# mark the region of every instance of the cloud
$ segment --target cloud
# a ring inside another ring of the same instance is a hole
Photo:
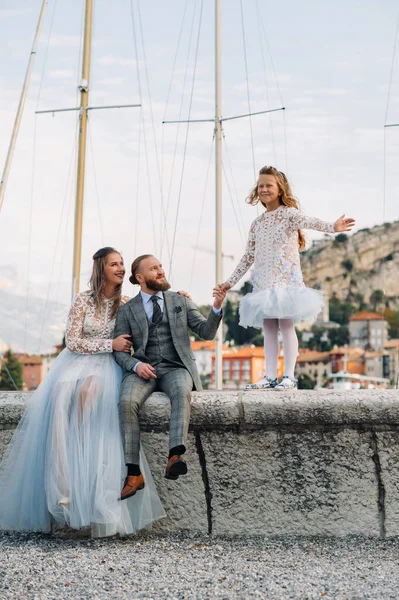
[[[49,76],[56,79],[68,79],[68,80],[73,78],[76,76],[75,72],[71,69],[57,69],[55,70],[50,70],[49,72]]]
[[[4,9],[0,9],[0,17],[15,17],[30,13],[32,12],[30,8],[26,7],[28,8],[20,8]]]
[[[102,66],[119,66],[123,67],[128,66],[132,66],[141,68],[145,66],[144,61],[127,58],[108,55],[109,56],[102,56],[97,58],[96,63]]]

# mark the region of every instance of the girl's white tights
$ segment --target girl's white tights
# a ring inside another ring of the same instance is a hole
[[[282,333],[284,353],[284,374],[293,377],[298,353],[298,340],[292,319],[264,319],[264,348],[266,364],[266,375],[273,379],[276,377],[277,372],[279,347],[278,340],[278,329]]]

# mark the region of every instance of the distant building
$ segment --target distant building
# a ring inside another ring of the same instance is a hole
[[[335,347],[329,352],[331,361],[331,373],[343,372],[359,374],[365,374],[364,359],[364,350],[357,347]]]
[[[387,341],[384,345],[383,349],[384,351],[382,361],[383,359],[383,377],[389,377],[393,384],[398,387],[399,369],[399,339],[392,339]]]
[[[324,300],[323,311],[318,315],[316,321],[308,323],[304,322],[300,323],[297,327],[298,330],[303,331],[302,338],[303,343],[307,343],[315,336],[311,330],[313,324],[318,327],[321,327],[327,329],[335,329],[340,328],[340,324],[330,320],[329,307],[329,303],[330,299],[327,291],[323,291]],[[329,341],[328,333],[326,333],[324,341]]]
[[[22,364],[23,370],[22,374],[24,383],[24,391],[32,391],[36,389],[40,384],[43,379],[43,360],[41,355],[16,354],[19,363]]]
[[[201,376],[210,376],[212,372],[212,358],[215,352],[216,348],[216,341],[205,341],[201,340],[199,341],[191,341],[191,348],[194,354],[198,371]],[[223,344],[223,351],[228,350],[229,346]]]
[[[23,371],[24,391],[32,391],[38,388],[41,383],[46,376],[52,364],[62,349],[62,344],[56,345],[56,351],[51,354],[42,355],[16,354],[19,363],[22,364]]]
[[[265,372],[264,347],[244,346],[238,349],[233,347],[223,351],[223,384],[226,389],[240,389],[244,388],[246,384],[256,382],[264,376]],[[278,377],[282,377],[284,370],[284,359],[281,350],[278,359]],[[213,354],[212,359],[212,366],[211,385],[215,385],[215,357]]]
[[[387,341],[388,335],[388,324],[382,315],[372,312],[362,311],[349,318],[349,326],[350,346],[357,346],[365,350],[372,351],[379,351],[383,350],[384,345]]]
[[[307,349],[300,349],[297,360],[296,367],[296,376],[303,375],[307,375],[316,383],[316,387],[323,387],[326,383],[327,379],[331,373],[331,361],[330,352],[320,352]]]

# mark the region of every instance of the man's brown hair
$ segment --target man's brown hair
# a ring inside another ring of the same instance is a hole
[[[140,267],[141,262],[146,259],[154,255],[150,254],[143,254],[145,255],[141,255],[134,260],[131,266],[131,276],[129,277],[129,281],[133,284],[140,285],[139,281],[136,278],[136,274]]]

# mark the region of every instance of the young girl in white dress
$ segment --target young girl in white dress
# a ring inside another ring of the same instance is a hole
[[[229,279],[218,287],[228,290],[238,282],[253,264],[252,274],[253,292],[246,295],[240,302],[240,326],[263,327],[266,370],[265,376],[257,383],[248,385],[246,389],[274,389],[279,391],[297,388],[297,380],[293,377],[298,350],[298,341],[294,326],[301,321],[313,321],[323,308],[323,294],[318,290],[305,287],[300,266],[299,251],[305,249],[305,238],[300,228],[317,230],[328,233],[349,231],[356,224],[354,220],[343,215],[334,223],[328,223],[316,218],[307,217],[301,211],[297,201],[294,197],[285,174],[273,167],[264,167],[260,170],[258,181],[248,197],[248,202],[254,206],[260,201],[266,210],[251,224],[248,241],[245,253]],[[279,384],[276,377],[278,360],[278,329],[282,333],[284,353],[284,376]]]
[[[27,409],[7,450],[0,467],[0,528],[7,530],[50,532],[53,523],[59,527],[68,526],[74,529],[89,529],[93,537],[130,534],[160,518],[166,516],[160,501],[143,452],[140,456],[140,467],[145,477],[145,488],[124,503],[119,501],[120,491],[126,470],[119,426],[118,405],[121,371],[113,356],[113,350],[130,351],[131,343],[127,335],[112,339],[117,309],[130,298],[120,295],[125,269],[121,255],[112,248],[106,247],[95,253],[89,291],[77,294],[69,313],[66,332],[66,347],[55,360],[46,378],[30,398]]]

